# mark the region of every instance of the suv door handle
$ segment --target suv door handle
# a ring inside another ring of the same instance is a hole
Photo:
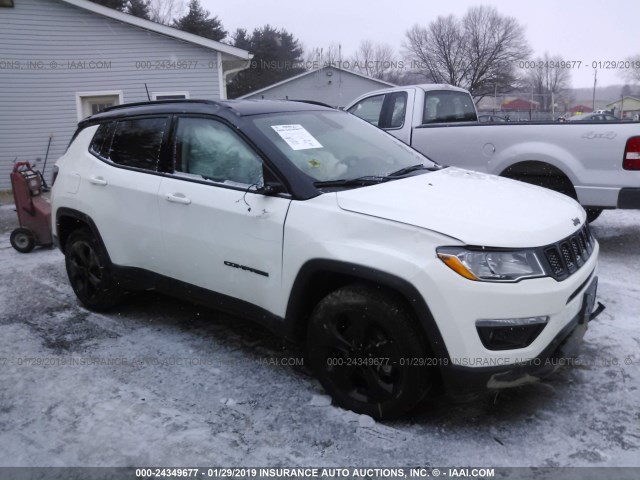
[[[181,193],[175,193],[173,194],[167,194],[165,198],[169,202],[187,205],[191,204],[191,200]]]
[[[92,184],[100,186],[106,186],[108,183],[103,177],[99,176],[93,176],[95,177],[90,177],[89,182]]]

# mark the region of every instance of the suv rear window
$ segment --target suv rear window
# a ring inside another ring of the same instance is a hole
[[[168,117],[128,119],[103,124],[98,129],[92,141],[90,149],[101,157],[121,165],[154,171],[158,171],[159,161],[163,138],[168,124]]]

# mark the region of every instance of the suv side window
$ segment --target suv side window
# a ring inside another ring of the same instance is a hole
[[[358,117],[374,125],[378,126],[384,99],[384,95],[382,94],[366,98],[362,100],[348,109],[348,112],[353,114]]]
[[[120,165],[154,171],[158,171],[162,143],[165,132],[168,127],[168,117],[157,117],[155,118],[143,118],[119,120],[115,124],[112,141],[108,147],[108,136],[104,141],[99,152],[102,157]]]
[[[183,117],[178,119],[175,146],[175,172],[193,175],[221,183],[262,186],[263,182],[262,160],[254,150],[236,133],[226,125],[213,119]]]

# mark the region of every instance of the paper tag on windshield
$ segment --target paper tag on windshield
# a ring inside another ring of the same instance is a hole
[[[298,124],[294,124],[292,125],[276,125],[272,127],[289,146],[294,150],[300,150],[318,148],[324,148],[304,127]]]

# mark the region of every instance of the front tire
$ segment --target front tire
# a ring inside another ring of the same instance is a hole
[[[69,237],[65,246],[65,264],[70,283],[77,297],[86,308],[95,311],[107,311],[121,302],[123,294],[122,290],[114,280],[107,255],[90,230],[82,229],[73,232]]]
[[[408,412],[424,398],[434,381],[434,371],[416,365],[428,357],[428,351],[412,313],[400,298],[379,288],[362,285],[350,285],[333,292],[318,303],[310,318],[307,333],[307,355],[312,369],[323,386],[339,406],[380,419],[393,418]]]

